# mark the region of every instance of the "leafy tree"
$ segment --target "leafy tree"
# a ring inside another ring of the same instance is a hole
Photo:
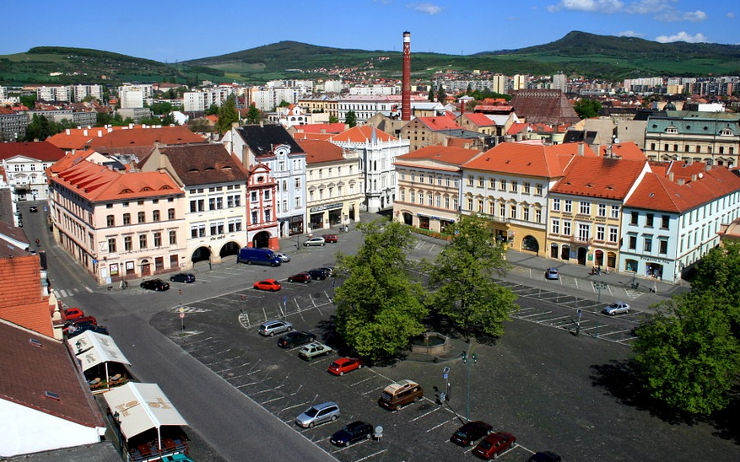
[[[740,337],[740,242],[732,242],[728,241],[723,246],[712,249],[701,261],[697,267],[696,277],[691,284],[691,292],[705,292],[713,295],[718,304],[724,306],[730,317],[735,335]]]
[[[505,247],[496,241],[494,230],[490,221],[476,215],[470,216],[462,215],[460,221],[452,226],[453,238],[437,257],[431,269],[429,284],[435,290],[431,300],[438,313],[451,321],[467,338],[476,333],[497,337],[503,334],[503,321],[510,319],[510,313],[519,308],[515,303],[515,295],[508,289],[497,284],[492,278],[497,274],[502,275],[509,266],[504,258]]]
[[[171,112],[173,108],[171,103],[167,102],[158,102],[151,104],[150,108],[154,114],[161,115],[167,114]]]
[[[692,414],[707,415],[728,405],[728,394],[737,381],[740,370],[740,348],[737,337],[732,334],[729,316],[724,307],[710,292],[692,292],[666,302],[661,306],[668,312],[660,311],[637,330],[637,339],[634,345],[635,361],[644,386],[651,396],[678,410]]]
[[[249,106],[249,109],[247,115],[247,123],[250,124],[257,124],[262,119],[262,115],[260,110],[253,104]]]
[[[443,104],[445,104],[447,95],[443,87],[440,85],[437,92],[437,101]]]
[[[286,107],[291,106],[289,105],[291,104],[284,100],[280,100],[282,101],[278,104],[278,107]]]
[[[364,235],[364,243],[355,255],[340,255],[338,261],[338,274],[347,278],[336,290],[335,301],[337,305],[336,320],[336,329],[349,347],[363,357],[373,360],[391,359],[408,346],[411,339],[425,331],[422,321],[427,312],[421,300],[423,292],[419,283],[411,281],[407,271],[411,265],[407,258],[413,239],[409,229],[399,223],[388,223],[383,230],[375,223],[357,225]]]
[[[43,141],[48,137],[59,132],[61,130],[54,131],[55,128],[53,122],[51,122],[43,115],[34,114],[26,129],[25,141],[31,141],[38,140]]]
[[[239,114],[236,108],[235,97],[234,95],[230,95],[220,108],[218,114],[218,119],[216,126],[217,131],[222,134],[231,129],[233,123],[239,121]]]
[[[434,100],[434,89],[433,85],[430,84],[429,88],[428,99],[431,102],[435,101]]]
[[[205,111],[206,115],[218,115],[220,109],[218,105],[214,104],[213,104]]]
[[[497,93],[487,89],[481,90],[474,90],[468,94],[473,97],[477,100],[480,101],[486,98],[504,99],[508,101],[511,99],[511,95]]]
[[[469,83],[467,86],[467,88],[465,94],[467,95],[471,95],[473,90],[472,87],[473,86]]]
[[[586,98],[582,98],[574,104],[573,108],[577,113],[581,119],[597,117],[603,105],[600,102]]]
[[[332,114],[329,118],[329,123],[338,123],[339,121],[337,117],[333,115]]]
[[[37,97],[35,93],[27,95],[20,95],[19,99],[21,103],[22,104],[30,109],[32,109],[35,107],[35,103],[37,99]]]
[[[349,125],[349,127],[355,127],[357,123],[356,119],[356,115],[354,111],[351,110],[346,113],[345,124]]]

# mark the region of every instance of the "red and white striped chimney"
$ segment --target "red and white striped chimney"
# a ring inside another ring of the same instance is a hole
[[[410,72],[411,67],[410,58],[410,32],[407,31],[403,33],[403,60],[402,83],[402,112],[401,119],[405,121],[409,121],[411,117]]]

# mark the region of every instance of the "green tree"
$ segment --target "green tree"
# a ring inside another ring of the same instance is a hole
[[[286,107],[291,106],[289,105],[291,104],[284,100],[281,100],[277,107]]]
[[[253,104],[249,106],[249,109],[247,115],[247,123],[250,124],[255,124],[259,123],[262,118],[262,115],[260,110]]]
[[[235,95],[230,95],[225,102],[224,102],[219,110],[216,126],[217,131],[222,134],[231,129],[232,123],[239,122],[239,114],[236,108]]]
[[[206,115],[218,115],[220,109],[218,105],[214,104],[213,104],[205,111]]]
[[[737,337],[732,334],[730,319],[725,307],[709,292],[692,292],[663,303],[660,310],[637,330],[637,338],[633,347],[637,369],[643,380],[643,385],[651,396],[678,410],[692,414],[706,415],[727,406],[729,392],[736,383],[740,369],[740,350]]]
[[[428,100],[432,102],[434,101],[434,88],[432,84],[430,84],[429,87]]]
[[[25,141],[32,141],[37,140],[42,141],[59,131],[54,132],[54,124],[51,122],[43,115],[34,114],[26,129]]]
[[[698,264],[696,276],[691,284],[691,292],[699,292],[712,294],[718,304],[724,306],[733,324],[733,333],[740,338],[740,243],[728,241],[723,246],[712,249]]]
[[[208,120],[204,118],[195,118],[197,119],[192,119],[188,121],[188,126],[190,130],[194,132],[207,133],[213,132],[214,128]]]
[[[167,102],[158,102],[151,104],[150,108],[154,114],[161,115],[167,114],[172,111],[173,108],[171,103]]]
[[[25,95],[20,95],[19,99],[21,103],[22,104],[30,109],[32,109],[35,107],[35,103],[37,99],[37,97],[35,93],[31,94]]]
[[[351,110],[346,113],[345,124],[349,125],[349,127],[355,127],[357,123],[356,119],[356,115],[354,111]]]
[[[473,334],[479,333],[495,337],[503,334],[503,322],[510,319],[510,314],[519,308],[515,303],[515,295],[508,289],[497,284],[493,279],[496,275],[501,276],[509,267],[504,258],[505,247],[496,240],[492,224],[489,220],[475,215],[471,216],[464,215],[452,226],[453,238],[437,257],[430,271],[429,285],[434,291],[431,301],[437,313],[448,319],[468,338]]]
[[[420,284],[411,280],[407,271],[411,264],[407,259],[413,240],[409,229],[397,222],[388,224],[382,229],[375,223],[357,225],[364,235],[364,242],[355,255],[340,255],[338,259],[338,275],[346,278],[341,286],[336,289],[335,302],[337,306],[336,317],[336,329],[349,347],[362,357],[376,361],[391,359],[409,346],[410,340],[425,330],[422,321],[427,313],[422,300],[423,291]]]
[[[437,101],[443,104],[445,104],[446,100],[446,93],[443,87],[440,85],[437,92]]]
[[[329,123],[338,123],[339,121],[337,117],[333,115],[332,114],[329,118]]]
[[[581,119],[597,117],[603,105],[600,102],[586,98],[582,98],[574,104],[573,108],[577,113]]]

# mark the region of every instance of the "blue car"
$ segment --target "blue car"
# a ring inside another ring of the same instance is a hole
[[[558,280],[559,278],[559,272],[556,268],[550,267],[552,268],[548,268],[545,272],[545,278],[549,280]]]

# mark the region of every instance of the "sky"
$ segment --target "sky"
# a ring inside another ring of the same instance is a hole
[[[521,48],[555,41],[573,30],[605,35],[632,36],[662,42],[677,41],[740,44],[740,0],[433,0],[425,1],[383,0],[291,0],[275,1],[253,0],[160,0],[112,2],[81,0],[2,0],[4,22],[0,30],[0,55],[24,52],[35,46],[63,46],[98,49],[166,62],[174,62],[224,54],[288,40],[323,46],[369,50],[401,51],[403,31],[411,31],[411,52],[432,52],[467,55],[479,52]]]

